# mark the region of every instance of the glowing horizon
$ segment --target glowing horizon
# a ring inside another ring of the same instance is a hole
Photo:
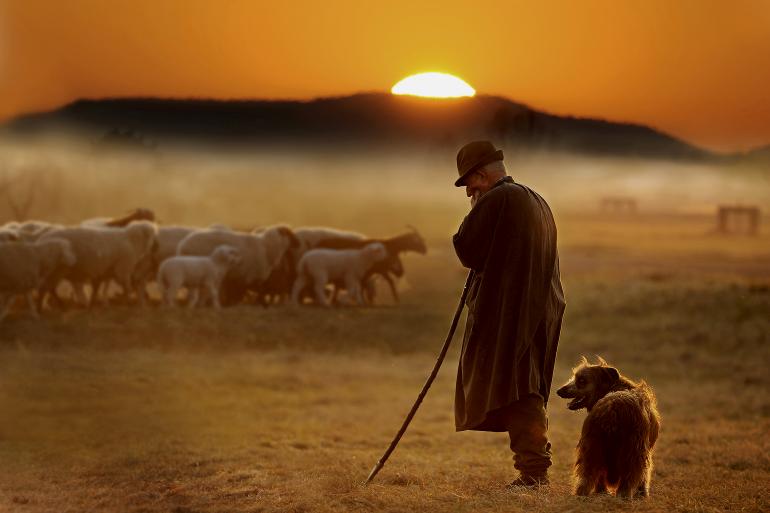
[[[770,144],[769,39],[770,7],[760,2],[671,2],[664,0],[641,2],[496,2],[483,9],[468,9],[467,2],[447,0],[437,10],[433,4],[395,0],[381,4],[349,0],[322,3],[303,0],[276,4],[266,11],[259,2],[194,0],[107,2],[95,0],[0,0],[0,122],[20,114],[53,109],[80,98],[141,97],[239,99],[308,99],[389,90],[405,70],[450,70],[485,94],[504,97],[553,114],[643,124],[713,150],[726,151],[743,150]]]

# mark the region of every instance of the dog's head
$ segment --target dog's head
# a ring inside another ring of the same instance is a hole
[[[609,392],[620,379],[618,370],[610,366],[602,358],[598,358],[598,364],[590,364],[586,358],[582,357],[581,363],[573,369],[573,375],[567,383],[556,391],[560,398],[574,399],[567,404],[569,409],[574,410],[585,408],[590,411],[596,403]]]

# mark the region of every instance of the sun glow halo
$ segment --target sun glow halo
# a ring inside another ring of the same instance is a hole
[[[410,76],[403,79],[393,86],[391,90],[392,94],[399,95],[411,95],[424,97],[443,98],[470,97],[475,96],[475,90],[465,82],[459,78],[449,74],[436,72],[427,72]]]

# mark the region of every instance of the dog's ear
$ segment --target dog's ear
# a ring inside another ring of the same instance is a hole
[[[620,379],[619,372],[614,367],[603,366],[601,369],[605,377],[608,379],[610,383],[614,383]]]

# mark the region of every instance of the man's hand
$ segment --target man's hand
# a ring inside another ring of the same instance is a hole
[[[478,201],[481,196],[481,194],[479,190],[475,191],[471,197],[471,202],[470,200],[471,206],[472,209]]]

